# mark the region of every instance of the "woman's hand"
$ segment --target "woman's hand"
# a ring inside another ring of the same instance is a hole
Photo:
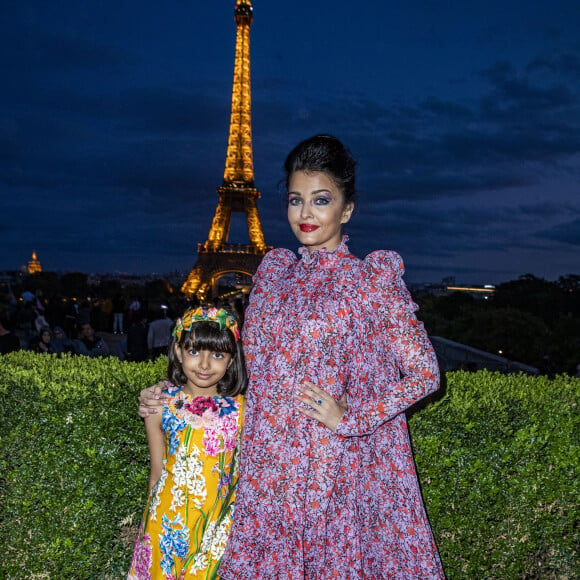
[[[338,401],[326,392],[318,387],[313,382],[307,382],[299,386],[295,399],[303,405],[298,405],[298,410],[303,414],[317,420],[335,432],[343,416],[347,409],[346,394],[341,397]]]
[[[159,409],[170,396],[162,393],[162,392],[165,387],[165,383],[161,381],[155,385],[142,390],[139,395],[139,403],[138,413],[140,417],[145,418],[152,414],[158,413]]]

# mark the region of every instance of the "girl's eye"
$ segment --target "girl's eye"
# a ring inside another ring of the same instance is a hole
[[[224,354],[222,353],[215,352],[213,355],[215,359],[222,359],[224,358]]]
[[[199,354],[199,351],[195,349],[190,349],[186,352],[191,356],[195,356]]]
[[[324,206],[329,204],[331,201],[331,199],[325,196],[323,196],[321,197],[315,198],[314,203],[314,205]]]
[[[302,202],[301,198],[297,197],[290,197],[288,201],[289,205],[292,206],[299,206]]]

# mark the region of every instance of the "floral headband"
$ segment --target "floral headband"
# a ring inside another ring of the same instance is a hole
[[[233,316],[225,310],[216,308],[206,309],[199,307],[195,309],[188,309],[181,318],[177,319],[172,333],[176,341],[179,342],[183,331],[190,331],[193,325],[197,322],[215,322],[219,324],[220,331],[226,328],[232,332],[236,341],[240,340],[240,334],[237,322]]]

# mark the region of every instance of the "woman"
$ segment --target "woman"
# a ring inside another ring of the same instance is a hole
[[[234,522],[219,574],[223,579],[443,578],[443,571],[421,498],[404,413],[409,406],[438,388],[439,375],[436,358],[402,279],[402,260],[395,252],[373,252],[363,262],[350,254],[341,230],[353,212],[355,192],[355,162],[340,141],[330,136],[315,136],[299,144],[285,160],[289,224],[302,246],[299,261],[291,251],[277,248],[265,257],[255,277],[244,329],[244,343],[249,379],[240,476]]]
[[[38,336],[32,338],[28,345],[28,349],[37,353],[41,353],[52,354],[56,352],[51,342],[52,334],[49,326],[40,327]]]
[[[59,326],[55,326],[53,330],[53,338],[51,342],[55,352],[59,354],[66,353],[75,353],[74,342],[68,337],[66,335],[63,328]]]

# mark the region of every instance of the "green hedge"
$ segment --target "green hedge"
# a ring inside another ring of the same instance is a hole
[[[410,425],[416,460],[428,512],[448,577],[471,579],[504,578],[571,579],[580,578],[579,554],[580,520],[579,510],[580,418],[578,403],[580,396],[580,380],[561,375],[554,380],[523,375],[506,375],[481,371],[476,373],[456,372],[447,374],[446,394],[442,399],[413,415]]]
[[[148,479],[148,459],[145,431],[136,413],[138,391],[165,375],[165,358],[153,363],[128,363],[112,359],[64,358],[21,352],[0,357],[0,517],[0,578],[122,579],[126,574],[136,531],[145,502]],[[413,415],[410,421],[414,448],[427,508],[449,579],[520,578],[577,578],[580,574],[578,563],[578,474],[580,459],[578,407],[580,380],[561,376],[553,380],[481,372],[473,374],[459,372],[448,374],[445,396]]]
[[[0,545],[4,547],[0,567],[5,577],[17,579],[32,578],[86,579],[123,578],[128,569],[128,562],[136,530],[145,502],[148,483],[148,456],[145,431],[137,413],[137,392],[166,374],[166,362],[162,357],[155,363],[127,363],[111,358],[62,357],[20,352],[0,357],[0,403],[3,409],[0,424]]]

